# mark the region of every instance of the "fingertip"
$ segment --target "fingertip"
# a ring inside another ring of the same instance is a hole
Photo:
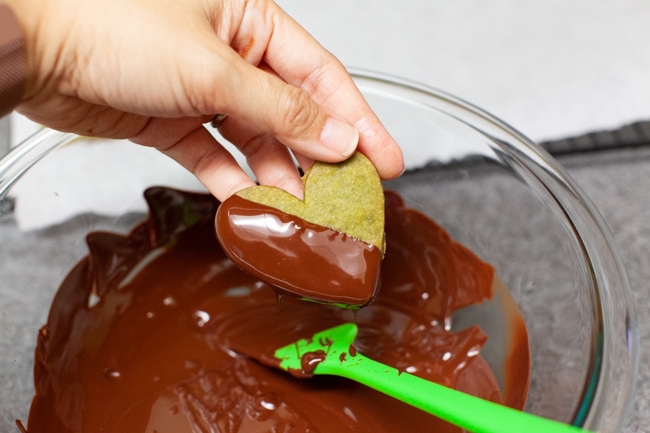
[[[391,180],[397,178],[403,174],[405,170],[405,166],[403,154],[401,149],[392,139],[389,144],[387,144],[382,147],[378,147],[376,142],[374,142],[375,146],[360,146],[360,151],[366,155],[371,160],[377,171],[381,179],[386,180]]]
[[[291,178],[287,178],[284,182],[280,182],[276,187],[283,189],[293,195],[300,200],[304,200],[304,185],[301,179],[292,177]]]
[[[229,182],[222,182],[218,181],[212,182],[210,181],[204,182],[209,192],[222,202],[243,189],[256,185],[249,177],[243,177],[236,179],[235,176],[231,177]]]
[[[365,154],[374,164],[380,177],[384,180],[390,180],[399,177],[405,170],[404,156],[402,150],[396,141],[376,117],[372,116],[372,120],[363,119],[356,124],[361,132],[361,136],[359,146],[359,150]]]
[[[385,180],[389,180],[394,179],[400,177],[404,173],[406,169],[402,152],[400,148],[396,145],[395,145],[389,155],[385,156],[378,170],[380,177]]]

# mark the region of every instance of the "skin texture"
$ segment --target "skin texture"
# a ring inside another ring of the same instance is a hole
[[[24,99],[17,110],[33,120],[52,128],[88,136],[129,139],[140,144],[157,148],[193,172],[212,194],[222,201],[238,190],[254,184],[225,149],[214,139],[204,125],[218,112],[229,115],[219,128],[222,135],[243,151],[258,183],[280,187],[301,198],[302,183],[291,156],[295,156],[305,171],[315,160],[336,162],[346,159],[357,149],[368,156],[383,179],[396,178],[403,170],[402,153],[365,101],[341,63],[274,3],[266,0],[5,0],[17,16],[25,32],[29,75]]]

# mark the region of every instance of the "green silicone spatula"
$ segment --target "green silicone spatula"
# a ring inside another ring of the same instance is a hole
[[[524,432],[565,433],[574,433],[587,431],[577,427],[540,417],[485,400],[417,377],[368,358],[357,352],[352,345],[356,337],[358,329],[354,323],[346,323],[315,334],[311,338],[298,341],[276,350],[274,356],[280,363],[279,367],[298,376],[308,377],[312,374],[341,376],[358,382],[425,411],[455,425],[474,433],[520,433]]]

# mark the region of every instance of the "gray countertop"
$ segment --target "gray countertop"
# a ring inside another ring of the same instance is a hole
[[[638,433],[647,432],[650,425],[650,359],[646,352],[650,337],[650,292],[649,288],[650,274],[650,145],[641,148],[611,151],[600,153],[582,153],[557,158],[565,165],[571,175],[596,205],[613,234],[614,240],[630,278],[636,308],[639,337],[640,352],[636,390],[630,415],[624,429],[625,433]]]

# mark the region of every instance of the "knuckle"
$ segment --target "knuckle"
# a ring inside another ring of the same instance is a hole
[[[203,174],[207,172],[212,168],[218,164],[220,159],[218,152],[207,152],[200,155],[189,168],[190,172],[198,178],[203,177]]]
[[[301,135],[309,130],[319,117],[319,111],[318,107],[307,93],[296,87],[292,86],[286,86],[284,91],[278,100],[278,109],[281,114],[282,121],[280,134],[289,132],[293,134]]]
[[[246,141],[238,145],[237,146],[242,153],[248,158],[252,158],[253,157],[264,149],[268,145],[274,142],[273,138],[267,134],[259,134],[252,137]]]

